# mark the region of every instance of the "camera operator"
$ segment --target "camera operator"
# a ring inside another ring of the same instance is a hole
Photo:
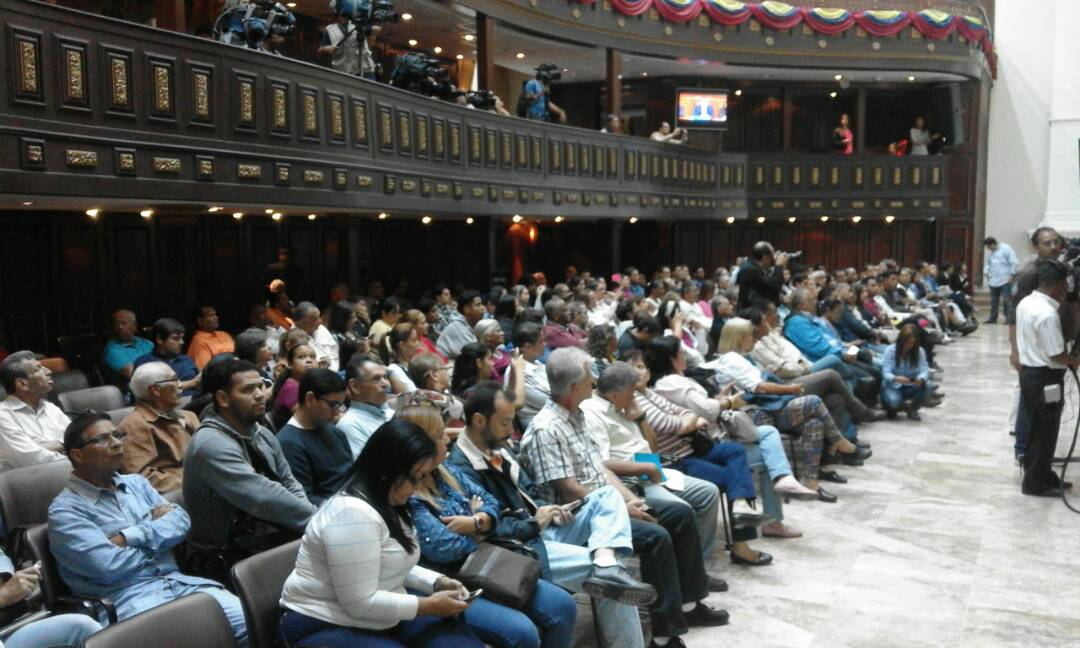
[[[680,127],[673,130],[670,123],[666,121],[662,121],[658,129],[650,135],[650,139],[654,141],[682,144],[686,143],[688,138],[688,134],[686,130]]]
[[[1064,377],[1066,367],[1074,369],[1080,364],[1080,359],[1068,353],[1058,310],[1068,295],[1069,266],[1055,259],[1041,259],[1035,265],[1037,288],[1020,302],[1016,309],[1016,342],[1018,350],[1023,413],[1029,426],[1026,450],[1023,457],[1024,475],[1022,485],[1022,494],[1040,496],[1060,496],[1062,488],[1067,488],[1052,470],[1051,466],[1057,442],[1063,405]]]
[[[371,80],[375,80],[375,65],[366,36],[347,15],[341,14],[336,16],[336,21],[328,25],[323,32],[318,54],[330,56],[331,67],[337,71]]]
[[[790,255],[783,253],[777,254],[770,242],[760,241],[753,246],[751,256],[741,265],[737,276],[738,294],[738,309],[748,308],[761,299],[767,300],[776,304],[780,303],[781,291],[784,284],[784,269],[787,265]]]
[[[565,112],[550,100],[550,91],[549,80],[557,80],[556,73],[550,71],[556,66],[547,63],[537,68],[537,78],[530,80],[524,84],[523,92],[518,108],[518,116],[526,119],[566,124],[567,120]]]

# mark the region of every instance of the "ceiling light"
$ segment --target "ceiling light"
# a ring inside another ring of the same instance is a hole
[[[564,218],[561,216],[556,216],[554,220],[555,223],[559,223],[563,222]]]
[[[24,206],[32,206],[34,203],[31,201],[23,201],[21,204]]]
[[[836,98],[837,96],[837,92],[835,91],[833,91],[829,93],[829,96],[832,98]]]
[[[514,55],[517,59],[521,59],[525,58],[525,53],[523,52],[518,52]]]
[[[569,69],[567,68],[563,68],[560,70],[564,73],[570,72],[569,71]]]
[[[788,218],[788,222],[791,223],[795,223],[797,219],[795,216],[792,216]]]
[[[859,223],[861,220],[861,216],[856,215],[851,218],[851,222],[855,224]]]
[[[291,9],[296,7],[298,3],[294,2],[289,2],[285,4],[287,5],[286,6]]]
[[[140,211],[140,216],[146,219],[147,219],[151,218],[154,213],[155,212],[151,209],[147,209]]]
[[[895,219],[896,218],[892,215],[886,215],[884,219],[886,223],[887,223],[891,224]]]
[[[840,81],[843,79],[843,75],[841,74],[837,74],[833,77],[835,81]]]
[[[418,41],[415,39],[409,39],[407,44],[411,47],[415,47],[418,45]]]
[[[642,77],[646,77],[648,76],[648,72],[642,72],[641,75]]]
[[[636,216],[634,217],[630,217],[628,222],[631,224],[634,224],[638,222],[638,218]]]
[[[473,217],[467,217],[465,221],[467,225],[472,225],[475,221]]]
[[[274,209],[270,208],[268,208],[264,210],[264,213],[269,215],[274,213]]]
[[[274,212],[271,216],[272,220],[276,221],[280,221],[282,218],[283,214],[280,212]]]
[[[406,22],[411,20],[413,17],[411,13],[405,13],[401,14],[401,19]]]
[[[211,206],[213,207],[209,207],[207,211],[210,213],[216,213],[222,210],[223,208],[219,206]]]
[[[100,208],[93,208],[85,210],[86,215],[92,218],[96,218],[100,212]]]
[[[307,216],[307,218],[309,221],[313,221],[317,219],[317,214],[313,213]]]
[[[916,79],[917,78],[913,75],[907,77],[909,82],[914,82]]]
[[[382,212],[378,214],[378,219],[381,220],[386,220],[388,217],[388,213],[384,212]]]
[[[759,216],[758,218],[757,216],[757,221],[759,224],[763,224],[766,220],[767,219],[763,216]]]
[[[736,220],[734,216],[729,216],[728,218],[727,216],[726,222],[729,224],[733,224],[735,221]]]
[[[522,221],[522,217],[520,215],[516,214],[512,217],[512,221],[515,223],[519,223]]]
[[[741,96],[742,94],[742,90],[740,89],[738,89],[734,91],[735,96]]]
[[[425,225],[429,225],[432,221],[432,217],[428,216],[424,216],[423,218],[422,216],[421,222]]]
[[[825,215],[820,217],[821,222],[823,222],[824,223],[829,221],[829,216]]]
[[[464,40],[471,42],[475,40],[475,35],[471,34],[465,34],[464,36]]]
[[[464,59],[464,55],[460,54],[457,54],[455,58],[460,61]]]
[[[443,50],[440,46],[435,46],[433,49],[434,54],[441,54]]]

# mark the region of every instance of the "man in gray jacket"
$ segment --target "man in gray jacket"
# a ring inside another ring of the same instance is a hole
[[[256,367],[247,361],[231,359],[209,364],[203,374],[203,389],[213,395],[213,409],[196,431],[186,453],[183,484],[184,501],[192,521],[188,541],[188,568],[202,575],[219,576],[238,560],[299,537],[316,508],[307,498],[301,485],[295,480],[276,437],[258,422],[265,413],[268,392]]]

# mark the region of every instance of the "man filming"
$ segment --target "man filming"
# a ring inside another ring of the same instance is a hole
[[[332,22],[324,29],[318,54],[331,56],[331,67],[337,71],[371,80],[375,80],[375,66],[366,35],[343,12],[336,15],[336,22]]]
[[[753,246],[751,257],[740,266],[737,281],[739,289],[738,310],[750,307],[759,299],[765,299],[779,305],[784,280],[783,271],[787,265],[790,255],[783,253],[777,254],[769,242],[759,241]]]
[[[1016,309],[1016,339],[1020,365],[1021,406],[1029,424],[1027,446],[1023,457],[1024,475],[1022,483],[1022,494],[1038,496],[1059,496],[1070,484],[1062,483],[1051,467],[1058,436],[1063,405],[1064,375],[1066,367],[1074,369],[1080,364],[1080,357],[1068,354],[1058,311],[1068,292],[1068,266],[1054,259],[1043,259],[1036,262],[1037,288],[1020,302]]]

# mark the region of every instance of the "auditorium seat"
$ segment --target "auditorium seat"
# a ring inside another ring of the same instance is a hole
[[[275,648],[280,612],[279,602],[284,583],[294,568],[301,541],[297,540],[245,559],[233,566],[231,574],[234,590],[242,603],[247,624],[251,648]]]
[[[72,594],[60,576],[57,564],[49,548],[48,523],[43,523],[28,529],[25,535],[25,539],[31,559],[41,563],[41,578],[39,583],[46,608],[55,613],[76,612],[88,612],[97,619],[100,610],[104,610],[110,624],[115,624],[117,620],[115,607],[111,600],[104,598],[82,597]]]
[[[136,615],[96,633],[87,639],[83,648],[143,648],[150,645],[166,648],[230,648],[235,645],[234,633],[221,607],[213,597],[204,593],[196,593],[169,602]]]
[[[53,384],[53,388],[52,395],[57,397],[61,394],[73,391],[85,389],[90,387],[89,381],[85,373],[79,369],[71,369],[58,373],[54,372],[52,376]]]
[[[6,531],[6,546],[9,556],[18,563],[24,542],[23,537],[27,529],[46,522],[48,508],[55,496],[61,492],[69,479],[72,469],[71,463],[65,460],[13,469],[0,473],[0,518]]]
[[[104,412],[125,408],[126,404],[122,393],[119,388],[111,385],[105,385],[63,393],[59,395],[61,408],[66,412],[83,412],[89,410]]]

